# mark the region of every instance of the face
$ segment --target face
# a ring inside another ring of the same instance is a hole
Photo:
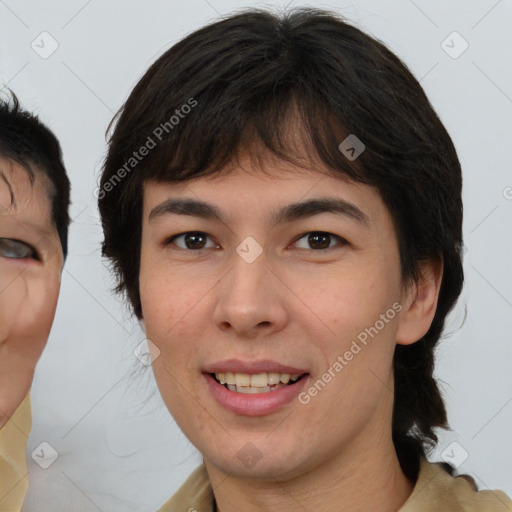
[[[356,458],[376,449],[384,437],[391,439],[391,417],[393,394],[392,359],[407,296],[402,284],[397,240],[390,214],[377,192],[370,187],[274,161],[267,161],[263,172],[246,161],[218,175],[177,184],[145,183],[140,275],[141,302],[147,337],[161,351],[152,364],[161,394],[176,422],[209,463],[226,473],[259,478],[295,477],[349,452]]]
[[[51,217],[50,184],[40,172],[36,172],[35,180],[32,184],[27,172],[21,165],[6,159],[0,159],[0,348],[1,378],[6,379],[13,377],[18,385],[15,389],[2,381],[2,390],[9,389],[9,401],[0,395],[3,404],[11,404],[13,408],[28,392],[35,365],[45,345],[53,320],[59,291],[63,257],[60,241]],[[2,411],[10,415],[13,411]]]

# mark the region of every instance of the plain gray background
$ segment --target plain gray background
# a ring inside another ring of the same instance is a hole
[[[464,171],[466,283],[462,297],[448,324],[447,334],[438,351],[437,375],[443,384],[452,430],[441,434],[439,446],[432,458],[439,461],[445,453],[462,463],[459,471],[473,475],[481,488],[501,488],[512,496],[512,340],[512,273],[509,267],[512,255],[512,73],[509,59],[512,52],[512,0],[455,1],[371,0],[303,3],[294,1],[261,3],[234,0],[142,1],[88,0],[56,1],[0,0],[0,83],[14,89],[25,107],[36,111],[59,137],[73,186],[70,252],[64,271],[59,309],[49,343],[37,369],[32,394],[34,425],[28,444],[31,485],[25,511],[153,511],[168,499],[200,461],[200,456],[180,432],[159,399],[150,368],[145,371],[132,352],[145,337],[120,300],[109,292],[113,284],[100,255],[101,232],[94,194],[105,149],[105,132],[108,122],[152,61],[183,36],[221,15],[249,6],[313,6],[334,9],[367,32],[381,39],[406,62],[421,83],[455,142]],[[44,442],[49,443],[59,456],[48,469],[40,468],[29,455]],[[468,317],[461,329],[465,307]]]

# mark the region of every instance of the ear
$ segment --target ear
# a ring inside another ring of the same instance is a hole
[[[431,325],[435,315],[443,273],[443,264],[441,258],[433,258],[420,263],[420,278],[415,282],[408,286],[404,293],[403,308],[400,314],[399,324],[396,337],[396,343],[402,345],[409,345],[421,339],[428,331]]]

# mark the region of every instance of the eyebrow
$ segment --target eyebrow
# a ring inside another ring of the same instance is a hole
[[[271,221],[274,225],[299,220],[323,213],[330,213],[345,216],[367,226],[369,225],[369,218],[365,213],[352,203],[341,198],[321,197],[301,202],[293,203],[272,212],[270,217]],[[194,199],[175,198],[166,200],[152,209],[149,216],[149,222],[152,222],[158,218],[171,214],[194,216],[227,224],[227,220],[221,210],[215,206],[203,201]]]

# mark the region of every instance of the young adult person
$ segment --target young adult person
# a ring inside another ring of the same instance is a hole
[[[54,317],[60,288],[61,274],[67,251],[70,193],[70,184],[62,161],[60,145],[52,132],[33,115],[21,108],[16,96],[14,94],[0,102],[0,512],[21,511],[28,484],[26,457],[26,444],[31,425],[31,415],[29,393],[36,364],[46,344]]]
[[[164,53],[146,72],[121,109],[110,140],[99,191],[99,205],[105,236],[102,253],[111,260],[119,285],[145,328],[154,359],[153,368],[161,395],[178,425],[203,456],[204,462],[160,511],[246,511],[295,510],[407,512],[440,511],[511,511],[512,504],[502,491],[477,491],[468,479],[454,476],[446,465],[429,463],[425,456],[437,440],[435,428],[447,426],[446,410],[433,373],[435,347],[463,285],[461,168],[452,142],[417,81],[402,62],[381,43],[330,12],[302,8],[279,15],[256,9],[233,15],[193,32]]]

